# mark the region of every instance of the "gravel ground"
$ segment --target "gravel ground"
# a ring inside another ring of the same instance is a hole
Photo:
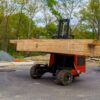
[[[26,69],[22,69],[21,66],[16,69],[16,71],[12,70],[5,70],[0,72],[0,100],[100,100],[100,67],[94,64],[88,64],[87,67],[87,72],[84,74],[83,74],[78,78],[73,83],[68,86],[61,86],[57,85],[54,83],[54,79],[51,74],[48,73],[44,75],[42,79],[36,80],[31,79],[29,74],[29,70],[30,66],[25,66],[27,67]]]

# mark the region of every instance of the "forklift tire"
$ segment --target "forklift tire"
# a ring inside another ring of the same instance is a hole
[[[30,70],[30,75],[32,79],[40,79],[44,73],[42,70],[42,69],[39,64],[37,64],[33,66],[32,67]]]
[[[63,86],[71,84],[73,80],[73,76],[69,70],[61,70],[61,72],[60,70],[58,74],[57,72],[57,76],[55,77],[57,77],[56,82],[58,84],[65,85]]]

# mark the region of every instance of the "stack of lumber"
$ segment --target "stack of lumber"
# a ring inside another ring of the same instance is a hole
[[[83,55],[86,56],[100,56],[100,41],[98,41],[90,39],[25,39],[23,40],[11,40],[10,43],[16,44],[16,47],[17,51],[22,51],[35,52],[39,52],[54,53],[69,54]]]

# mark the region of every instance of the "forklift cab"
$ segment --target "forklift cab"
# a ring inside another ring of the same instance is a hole
[[[79,73],[80,75],[83,71],[84,73],[86,69],[84,68],[86,68],[85,65],[85,57],[83,56],[72,55],[60,54],[51,54],[50,57],[49,67],[50,67],[52,72],[54,73],[52,74],[57,74],[55,73],[61,70],[70,70],[72,75],[75,76],[79,76]]]

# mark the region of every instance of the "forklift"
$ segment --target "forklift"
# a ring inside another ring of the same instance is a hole
[[[57,84],[64,85],[68,85],[72,83],[75,78],[80,76],[80,74],[85,72],[86,70],[85,58],[86,58],[85,56],[81,56],[76,54],[76,55],[63,54],[57,53],[51,53],[50,56],[49,64],[36,64],[33,66],[32,67],[30,70],[30,74],[31,78],[36,79],[38,79],[42,77],[44,73],[45,74],[47,72],[53,73],[51,74],[56,78],[55,81]],[[71,39],[74,37],[70,34],[69,30],[70,32],[70,28],[69,26],[70,20],[68,19],[63,19],[59,20],[58,30],[58,34],[52,38],[59,39]],[[60,48],[60,45],[59,46]]]

